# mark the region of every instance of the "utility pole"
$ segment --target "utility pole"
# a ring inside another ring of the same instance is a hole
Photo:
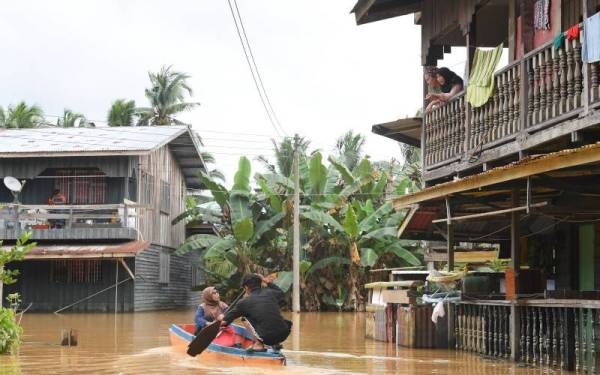
[[[300,201],[299,194],[300,189],[299,180],[299,142],[298,135],[294,135],[294,157],[293,161],[294,187],[293,210],[293,287],[292,310],[296,313],[300,313],[300,265],[299,267],[300,259],[300,233],[299,210]]]

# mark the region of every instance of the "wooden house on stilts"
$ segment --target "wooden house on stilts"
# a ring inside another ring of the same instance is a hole
[[[18,291],[25,307],[31,304],[29,311],[96,311],[119,312],[180,308],[198,304],[199,294],[191,289],[202,281],[195,253],[179,257],[173,251],[185,240],[185,224],[172,225],[172,220],[184,210],[188,190],[202,188],[197,172],[205,168],[200,152],[198,138],[188,126],[165,126],[159,127],[69,128],[0,129],[0,177],[13,176],[24,185],[16,200],[6,186],[0,186],[0,239],[7,248],[25,231],[32,231],[31,240],[37,242],[24,261],[9,264],[20,271],[17,284],[4,286],[3,295]]]
[[[436,259],[453,271],[455,249],[484,243],[495,247],[510,263],[503,276],[505,292],[500,295],[469,298],[448,306],[448,343],[450,348],[542,366],[596,373],[600,368],[600,110],[599,20],[600,0],[359,0],[353,10],[358,24],[411,14],[421,27],[421,65],[442,67],[444,54],[460,47],[466,60],[465,89],[418,118],[403,119],[373,126],[374,133],[421,147],[424,190],[394,199],[395,209],[407,211],[407,217],[400,229],[400,238],[446,242],[446,251]],[[492,89],[484,102],[474,104],[468,92],[475,89],[482,71],[477,50],[502,45],[508,57],[507,65],[495,70],[489,67]]]

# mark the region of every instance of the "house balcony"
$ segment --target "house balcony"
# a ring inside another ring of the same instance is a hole
[[[15,240],[24,232],[28,231],[32,233],[31,239],[38,241],[43,240],[56,241],[72,240],[76,241],[97,240],[134,240],[139,239],[139,221],[143,207],[121,204],[73,205],[40,205],[6,204],[0,210],[0,240]]]
[[[600,122],[600,67],[598,63],[586,64],[582,62],[582,46],[580,40],[570,40],[556,50],[551,43],[545,44],[495,73],[495,87],[493,95],[484,106],[475,109],[467,103],[464,92],[424,116],[422,138],[424,177],[427,184],[431,185],[454,178],[482,172],[490,168],[505,165],[528,156],[550,153],[570,148],[575,144],[595,142],[600,139],[597,127]]]

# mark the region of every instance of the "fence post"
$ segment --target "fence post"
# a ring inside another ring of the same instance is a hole
[[[73,216],[73,209],[71,206],[69,209],[69,216],[68,227],[66,228],[70,229],[72,228]]]

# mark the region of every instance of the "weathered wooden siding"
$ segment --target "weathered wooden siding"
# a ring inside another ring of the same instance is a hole
[[[136,280],[134,294],[134,301],[135,311],[181,308],[198,305],[200,293],[191,291],[191,286],[192,264],[198,261],[198,255],[191,253],[185,256],[178,256],[172,253],[172,249],[152,244],[150,247],[138,255],[135,260],[135,268]],[[171,253],[169,276],[169,283],[159,283],[160,251],[167,251]]]
[[[186,187],[181,169],[167,146],[164,146],[148,155],[139,157],[137,196],[143,197],[144,182],[140,174],[145,173],[153,177],[153,186],[149,204],[150,208],[146,210],[142,210],[138,226],[145,239],[157,244],[173,248],[177,248],[185,239],[185,226],[183,222],[176,225],[171,225],[171,221],[185,209],[185,203]],[[163,181],[170,184],[170,212],[161,212],[161,185]]]
[[[17,283],[4,287],[5,294],[17,292],[22,296],[22,306],[26,307],[31,303],[30,312],[52,312],[116,284],[116,271],[115,260],[103,260],[101,264],[102,276],[98,282],[92,283],[63,283],[51,281],[51,260],[31,260],[13,264],[20,272]],[[115,287],[106,291],[64,311],[66,312],[113,312],[115,308]],[[119,285],[117,290],[118,312],[124,312],[133,311],[133,299],[134,283],[132,279]],[[130,274],[120,264],[118,272],[120,281],[128,279]],[[126,260],[129,267],[133,268],[133,259]]]

